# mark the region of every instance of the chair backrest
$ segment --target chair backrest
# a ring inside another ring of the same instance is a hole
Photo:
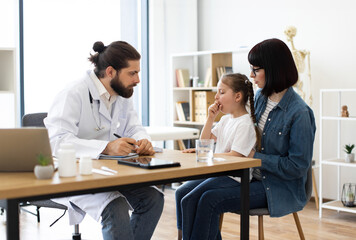
[[[43,120],[47,117],[47,113],[45,112],[41,112],[43,113],[33,113],[24,115],[22,119],[22,126],[27,127],[45,127]]]

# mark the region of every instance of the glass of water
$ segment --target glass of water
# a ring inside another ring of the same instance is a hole
[[[198,139],[200,140],[196,140],[196,156],[197,162],[207,162],[212,161],[213,157],[214,141],[214,139]]]

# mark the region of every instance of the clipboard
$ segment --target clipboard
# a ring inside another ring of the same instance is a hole
[[[148,169],[154,169],[172,167],[177,167],[181,166],[179,162],[175,162],[161,159],[144,157],[142,157],[140,158],[118,159],[118,164],[122,164],[131,166],[143,168]]]

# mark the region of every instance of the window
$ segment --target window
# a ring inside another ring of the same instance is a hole
[[[88,60],[89,54],[95,41],[101,41],[106,45],[114,41],[123,40],[137,48],[142,55],[140,40],[138,5],[140,1],[124,0],[34,0],[30,1],[23,1],[23,27],[24,65],[23,90],[24,114],[36,112],[48,112],[55,96],[68,84],[78,79],[85,74],[85,71],[93,67]],[[141,114],[141,83],[135,90],[134,98],[135,108]],[[141,69],[146,68],[142,65]]]

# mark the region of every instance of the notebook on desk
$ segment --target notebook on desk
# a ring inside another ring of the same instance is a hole
[[[0,172],[29,172],[34,170],[34,166],[38,164],[37,159],[37,155],[42,154],[50,158],[52,164],[53,160],[49,140],[48,133],[46,128],[15,128],[11,129],[0,129]]]

